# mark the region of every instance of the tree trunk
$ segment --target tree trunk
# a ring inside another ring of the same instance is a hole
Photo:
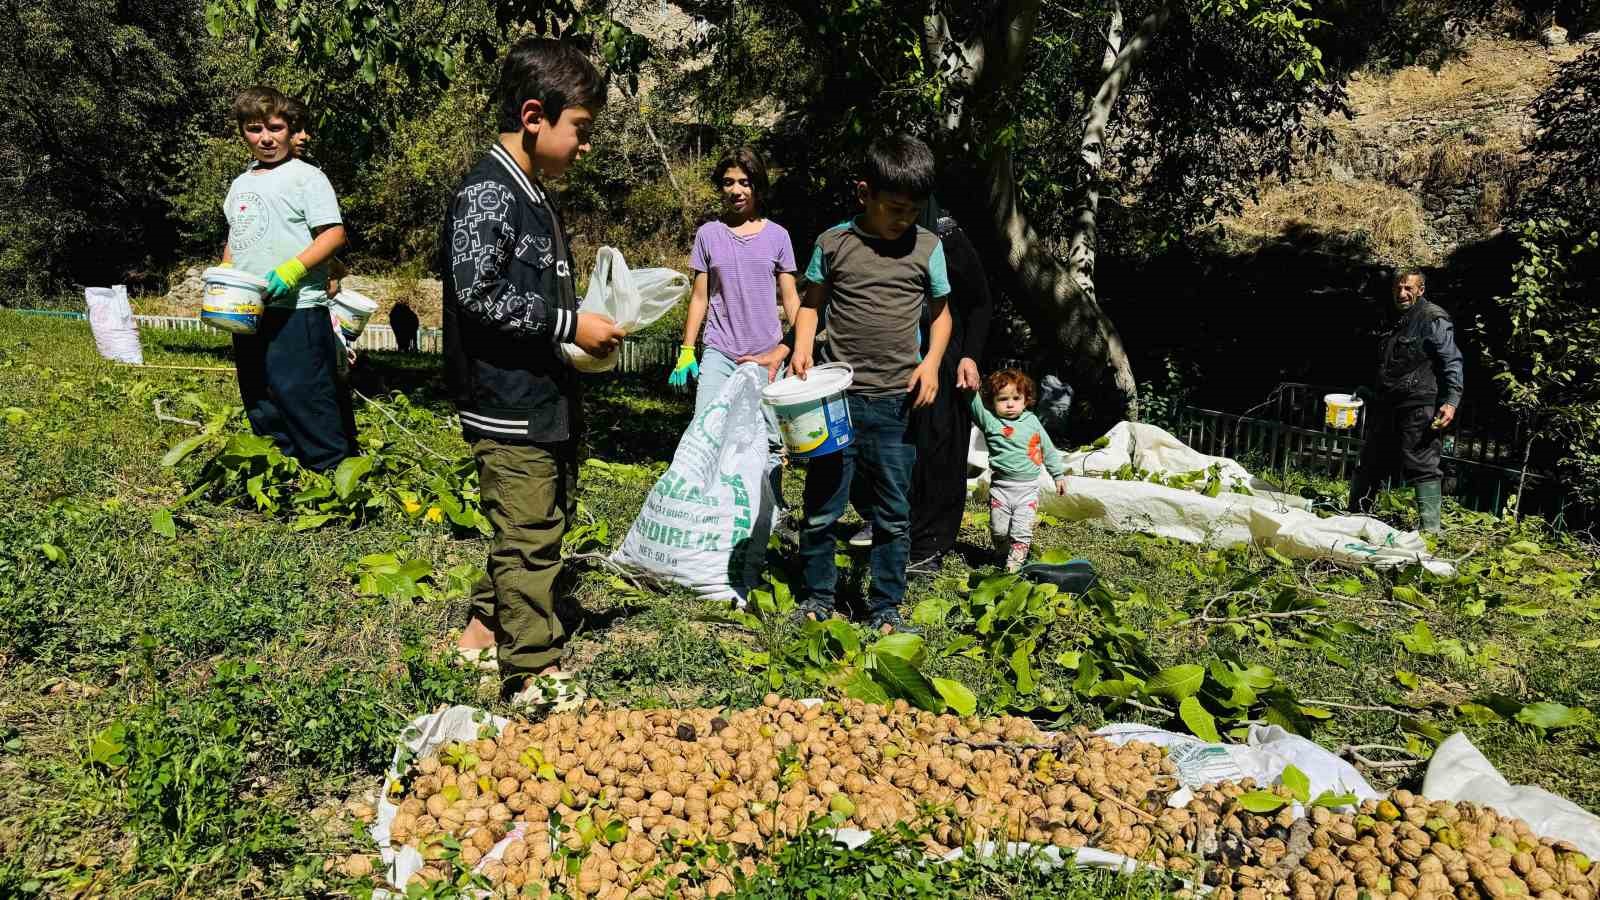
[[[991,273],[1047,346],[1052,346],[1069,360],[1082,394],[1101,397],[1122,417],[1136,414],[1137,385],[1119,333],[1092,293],[1084,290],[1076,272],[1063,265],[1028,222],[1019,205],[1009,150],[997,149],[977,167],[976,189],[957,194],[956,210],[964,228],[987,258],[1004,260],[1003,269]]]
[[[1002,0],[981,34],[952,36],[948,20],[934,12],[925,28],[925,58],[941,62],[947,53],[961,65],[957,78],[966,87],[958,109],[944,125],[946,143],[971,160],[970,168],[950,171],[942,197],[956,211],[974,242],[989,258],[1004,260],[1004,270],[992,273],[1038,334],[1069,360],[1082,388],[1100,397],[1123,416],[1137,415],[1137,384],[1119,333],[1097,300],[1094,283],[1095,221],[1098,210],[1097,180],[1105,128],[1111,112],[1134,67],[1171,12],[1164,6],[1147,18],[1125,46],[1120,46],[1120,9],[1111,26],[1105,79],[1086,112],[1081,143],[1086,168],[1084,200],[1080,205],[1067,263],[1063,264],[1030,225],[1019,203],[1010,150],[987,144],[1002,123],[990,118],[1007,105],[1000,100],[1020,82],[1040,0]]]
[[[1104,153],[1104,138],[1111,114],[1135,66],[1148,49],[1156,32],[1163,28],[1170,15],[1170,8],[1163,4],[1143,20],[1134,36],[1124,46],[1121,35],[1122,17],[1120,5],[1115,5],[1109,26],[1102,68],[1103,80],[1085,110],[1080,141],[1080,155],[1084,168],[1083,184],[1068,253],[1068,266],[1081,290],[1097,299],[1094,279],[1098,245],[1097,220],[1101,188],[1100,182]]]

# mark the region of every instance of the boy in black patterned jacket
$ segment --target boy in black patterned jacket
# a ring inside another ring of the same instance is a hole
[[[482,507],[495,532],[486,574],[474,591],[472,616],[458,644],[458,654],[487,669],[497,669],[503,692],[521,702],[565,706],[576,696],[557,667],[564,633],[553,606],[562,540],[575,511],[581,395],[576,372],[567,364],[560,345],[567,341],[598,357],[614,350],[624,334],[605,316],[578,313],[572,261],[555,207],[538,177],[561,175],[588,147],[593,118],[605,102],[605,85],[592,63],[578,49],[555,40],[528,37],[509,47],[496,93],[500,137],[456,191],[442,230],[440,270],[444,289],[443,323],[446,376],[478,468]]]

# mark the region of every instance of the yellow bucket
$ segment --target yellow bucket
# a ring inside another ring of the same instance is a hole
[[[1364,401],[1349,394],[1334,393],[1325,395],[1325,423],[1331,428],[1343,430],[1353,428],[1357,423],[1361,407],[1364,405]]]

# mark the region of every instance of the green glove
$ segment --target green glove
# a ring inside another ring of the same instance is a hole
[[[292,258],[274,269],[267,277],[268,285],[267,294],[270,299],[278,299],[290,295],[294,290],[299,280],[305,276],[307,269],[297,258]]]
[[[695,353],[695,347],[691,345],[685,345],[680,348],[680,352],[675,367],[669,377],[669,385],[675,387],[685,387],[689,378],[699,379],[699,367]]]

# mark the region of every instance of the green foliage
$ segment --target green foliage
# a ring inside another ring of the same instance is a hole
[[[1508,406],[1517,413],[1532,434],[1553,445],[1569,494],[1592,508],[1600,504],[1600,306],[1593,293],[1600,279],[1600,231],[1584,231],[1563,219],[1540,219],[1521,223],[1515,228],[1522,252],[1512,271],[1512,294],[1495,299],[1501,321],[1487,325],[1480,319],[1479,330],[1507,331],[1506,341],[1484,344],[1486,356]]]
[[[278,40],[295,49],[300,72],[292,78],[317,110],[332,83],[354,80],[372,87],[387,78],[398,79],[403,87],[438,90],[451,80],[459,65],[492,66],[508,37],[523,29],[565,37],[583,37],[592,41],[609,67],[632,77],[648,51],[648,41],[605,15],[582,8],[572,0],[503,0],[458,11],[451,4],[400,6],[380,0],[347,0],[331,11],[312,3],[260,3],[256,0],[207,0],[205,7],[206,27],[216,39],[243,23],[252,52]],[[386,123],[379,108],[355,113],[366,127]]]
[[[798,634],[791,630],[798,610],[790,587],[780,578],[769,573],[766,577],[769,587],[751,591],[746,609],[707,614],[709,620],[741,626],[757,636],[763,649],[744,652],[740,660],[746,667],[764,669],[770,686],[777,690],[792,680],[814,684],[827,683],[845,695],[875,703],[902,698],[915,706],[935,712],[969,707],[971,692],[958,683],[948,682],[941,687],[923,671],[932,660],[920,635],[891,633],[864,645],[854,625],[835,617],[799,620]]]
[[[1579,58],[1562,66],[1551,83],[1543,89],[1531,107],[1537,131],[1530,144],[1525,174],[1531,182],[1522,193],[1522,218],[1564,217],[1572,222],[1579,232],[1600,228],[1600,47],[1592,47]]]
[[[203,496],[218,504],[246,503],[267,514],[292,516],[295,530],[311,530],[335,523],[349,525],[383,513],[440,524],[447,520],[456,528],[490,534],[490,525],[479,509],[476,466],[469,456],[445,458],[416,436],[416,431],[448,433],[448,426],[435,414],[410,404],[403,394],[388,401],[392,409],[366,415],[361,432],[362,455],[346,458],[330,473],[307,470],[277,447],[272,439],[244,431],[241,408],[208,403],[193,394],[183,398],[208,416],[201,432],[175,444],[162,459],[163,466],[172,467],[203,448],[216,447],[180,507]]]
[[[923,841],[929,831],[901,825],[880,832],[862,846],[849,850],[831,838],[832,821],[822,816],[782,847],[751,876],[739,876],[735,896],[744,900],[833,900],[923,898],[1005,897],[1032,900],[1160,900],[1171,897],[1178,886],[1172,879],[1148,871],[1127,876],[1054,864],[1044,855],[1026,851],[991,855],[970,852],[957,859],[933,864],[923,860]]]
[[[137,853],[145,865],[182,871],[200,865],[215,866],[235,878],[250,864],[290,848],[293,826],[283,814],[261,800],[244,797],[251,768],[249,759],[264,737],[255,725],[264,700],[257,663],[221,662],[207,689],[191,697],[158,690],[153,700],[93,735],[85,749],[85,763],[115,788],[108,797],[136,838]]]
[[[199,137],[178,152],[179,172],[172,180],[168,194],[175,223],[186,246],[220,259],[221,248],[227,237],[227,221],[219,210],[232,182],[245,168],[249,158],[248,150],[236,134]]]
[[[494,71],[487,65],[458,72],[456,77],[431,106],[394,122],[385,132],[386,140],[370,159],[361,165],[341,201],[349,216],[360,225],[362,252],[395,259],[420,260],[431,269],[436,251],[441,216],[459,179],[476,161],[494,137],[496,123],[486,112]]]
[[[218,93],[216,59],[207,45],[196,4],[182,0],[118,3],[111,0],[66,0],[46,5],[10,4],[0,16],[0,78],[7,86],[8,101],[0,107],[0,154],[14,174],[0,185],[0,279],[37,294],[63,285],[64,274],[91,285],[131,280],[129,274],[169,260],[177,242],[166,188],[177,174],[180,149],[192,142],[194,126],[205,120]]]

